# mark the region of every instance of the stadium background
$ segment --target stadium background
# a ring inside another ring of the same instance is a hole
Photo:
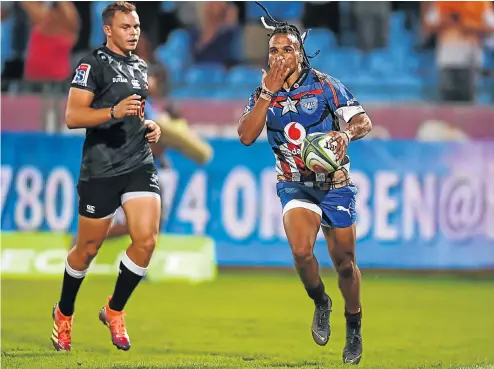
[[[266,2],[273,16],[312,30],[305,45],[308,53],[321,52],[312,61],[312,66],[343,81],[363,104],[375,125],[369,137],[350,145],[353,178],[359,189],[357,262],[364,268],[363,300],[368,319],[364,319],[364,365],[371,367],[445,367],[472,364],[487,367],[494,362],[494,322],[489,311],[494,307],[492,273],[494,266],[494,51],[493,15],[468,2],[292,2]],[[334,315],[335,340],[322,351],[312,345],[308,332],[312,310],[292,268],[291,253],[282,229],[280,205],[275,190],[274,159],[263,137],[252,147],[242,147],[236,135],[236,125],[250,94],[259,83],[267,52],[267,32],[259,23],[260,9],[252,2],[137,2],[143,30],[138,52],[148,63],[155,84],[147,117],[187,126],[211,144],[215,155],[208,164],[200,166],[171,149],[165,154],[171,168],[164,172],[164,196],[168,212],[148,279],[128,306],[135,356],[117,356],[103,339],[92,338],[97,304],[112,287],[120,251],[124,250],[127,238],[107,241],[77,302],[82,326],[74,341],[85,348],[62,360],[69,366],[148,365],[178,367],[232,367],[261,366],[332,367],[339,362],[343,331],[341,299]],[[57,300],[65,255],[76,229],[77,209],[76,188],[84,130],[68,131],[64,125],[64,109],[70,76],[52,77],[53,65],[76,65],[82,54],[104,42],[100,14],[107,2],[73,2],[73,16],[79,27],[68,54],[33,54],[36,24],[21,2],[2,2],[1,46],[2,86],[1,108],[2,360],[12,367],[55,366],[61,358],[48,355],[49,308]],[[437,15],[460,18],[438,33],[431,31]],[[47,58],[51,67],[37,69],[38,77],[27,77],[26,65]],[[323,267],[332,266],[321,238],[316,245],[316,254]],[[323,272],[332,296],[339,296],[334,273],[329,268]],[[193,331],[204,338],[188,343],[183,331]],[[463,31],[467,26],[488,29],[484,34]],[[145,342],[148,334],[161,334],[155,343]],[[46,17],[53,2],[40,2]],[[146,310],[147,304],[157,307],[159,315]],[[156,318],[154,328],[141,321]],[[404,332],[395,332],[396,323],[404,328]],[[199,315],[192,306],[203,305]]]

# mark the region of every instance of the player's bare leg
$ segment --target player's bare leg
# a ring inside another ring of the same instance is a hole
[[[55,348],[60,351],[69,351],[71,348],[71,342],[72,320],[75,302],[77,294],[91,262],[95,257],[105,238],[112,221],[111,217],[100,219],[93,219],[82,216],[79,216],[78,227],[78,234],[76,239],[76,243],[69,252],[66,261],[60,301],[53,307],[53,315],[54,325],[51,339]]]
[[[158,238],[161,205],[159,197],[150,196],[131,198],[125,201],[123,205],[132,242],[127,251],[120,264],[120,269],[113,295],[109,300],[106,306],[101,309],[99,317],[102,322],[109,327],[111,334],[113,343],[118,349],[127,350],[130,348],[130,340],[125,325],[123,310],[132,293],[146,272]],[[123,195],[128,195],[133,193]]]
[[[361,323],[362,314],[361,310],[360,293],[360,281],[361,277],[360,272],[356,263],[355,251],[356,245],[356,225],[345,228],[336,228],[322,227],[325,237],[327,241],[330,255],[338,275],[338,284],[345,302],[346,332],[346,344],[343,353],[343,359],[344,363],[353,364],[358,364],[361,359],[363,350],[362,346]]]
[[[314,245],[320,225],[321,217],[316,213],[310,210],[303,208],[293,208],[285,213],[283,219],[285,231],[292,250],[296,268],[300,278],[309,296],[315,302],[315,310],[312,325],[312,335],[315,342],[319,345],[326,345],[329,339],[331,333],[330,328],[329,317],[331,310],[331,300],[325,292],[324,285],[320,277],[318,263],[313,253],[313,249]]]
[[[113,224],[109,230],[108,234],[107,239],[116,238],[130,234],[129,233],[127,224]]]

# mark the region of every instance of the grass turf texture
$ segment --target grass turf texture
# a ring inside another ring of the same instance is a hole
[[[341,357],[345,335],[343,305],[333,271],[323,271],[326,288],[333,299],[332,336],[327,346],[319,347],[312,340],[310,330],[313,307],[296,275],[290,271],[244,271],[222,271],[215,282],[196,285],[181,283],[141,283],[127,306],[127,325],[132,344],[130,352],[117,351],[111,343],[109,331],[97,319],[99,310],[113,290],[114,279],[88,276],[83,284],[77,301],[74,321],[72,353],[55,352],[49,339],[52,327],[51,308],[59,297],[61,281],[17,279],[2,279],[2,368],[336,368],[343,367]],[[494,368],[494,320],[491,315],[494,304],[494,282],[492,277],[475,279],[461,277],[394,275],[365,272],[362,288],[364,354],[359,368]]]

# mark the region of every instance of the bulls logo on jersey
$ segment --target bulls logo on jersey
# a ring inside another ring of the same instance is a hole
[[[307,114],[311,115],[317,111],[318,107],[318,100],[317,96],[308,95],[303,97],[300,102],[301,107],[303,111]]]
[[[285,138],[286,138],[288,142],[298,145],[301,145],[303,141],[306,136],[306,132],[304,127],[299,123],[295,122],[292,122],[285,126],[284,130]]]

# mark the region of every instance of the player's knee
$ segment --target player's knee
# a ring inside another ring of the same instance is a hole
[[[75,249],[76,249],[81,256],[81,257],[88,266],[97,254],[102,244],[102,241],[98,240],[86,240],[84,241],[78,241],[78,242]]]
[[[306,247],[308,248],[298,248],[293,251],[293,256],[295,260],[296,264],[301,264],[305,263],[309,261],[313,258],[313,253],[311,249],[312,248]]]
[[[349,279],[353,277],[355,273],[355,265],[352,259],[348,258],[337,265],[336,270],[337,268],[338,275],[342,278]]]
[[[140,252],[142,252],[146,254],[149,254],[153,252],[156,244],[157,242],[157,234],[153,233],[148,233],[142,235],[134,240],[133,241],[133,246],[137,248]]]

